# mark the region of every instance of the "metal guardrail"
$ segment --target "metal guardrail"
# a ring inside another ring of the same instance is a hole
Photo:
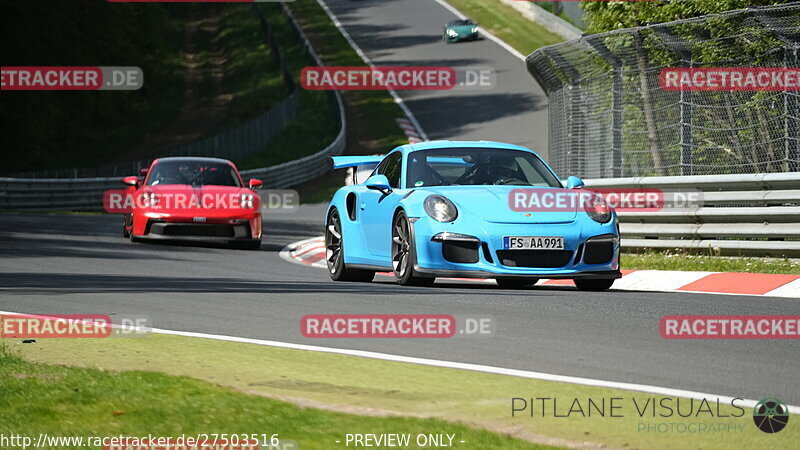
[[[764,174],[618,178],[586,180],[586,188],[619,188],[624,189],[657,188],[665,191],[695,189],[703,190],[703,203],[693,208],[656,211],[629,211],[619,212],[623,249],[669,249],[707,251],[711,254],[737,256],[742,255],[788,257],[800,257],[800,172]]]
[[[703,191],[703,203],[691,209],[652,211],[628,211],[619,213],[623,249],[670,249],[704,251],[714,255],[800,257],[800,172],[770,174],[627,178],[586,180],[586,188],[618,188],[622,189],[657,188],[666,191],[675,190],[698,189]],[[109,189],[121,189],[121,178],[67,179],[22,179],[0,178],[0,209],[50,210],[59,209],[86,211],[101,210],[103,192]],[[340,154],[344,147],[345,135],[343,126],[338,137],[325,149],[307,157],[275,166],[241,172],[245,176],[262,178],[268,188],[284,188],[315,177],[330,169],[329,156]]]
[[[523,2],[516,0],[500,0],[501,2],[514,9],[528,19],[539,24],[549,31],[567,39],[574,39],[579,38],[583,32],[572,24],[532,2]],[[582,14],[578,11],[578,18]]]

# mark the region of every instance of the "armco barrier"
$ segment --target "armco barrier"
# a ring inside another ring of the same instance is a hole
[[[699,189],[703,191],[703,203],[694,208],[656,211],[627,211],[619,213],[623,249],[674,249],[707,251],[712,254],[737,256],[746,255],[800,257],[800,172],[765,174],[619,178],[587,180],[586,189],[599,188],[657,188],[665,191],[676,190]]]

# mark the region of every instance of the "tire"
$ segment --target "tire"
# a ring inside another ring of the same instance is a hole
[[[124,238],[129,238],[131,233],[129,232],[127,227],[128,227],[129,220],[132,220],[132,216],[127,214],[124,217],[122,234]]]
[[[128,237],[129,237],[130,241],[134,243],[141,242],[141,240],[134,235],[134,220],[132,215],[131,218],[131,230]]]
[[[393,272],[396,280],[400,285],[415,286],[433,286],[435,279],[434,277],[422,277],[415,271],[414,266],[416,262],[415,246],[413,236],[409,222],[404,212],[401,211],[396,215],[392,225],[392,234],[391,251]]]
[[[533,286],[539,280],[536,278],[499,278],[495,280],[500,288],[507,289],[521,289]]]
[[[334,281],[342,281],[371,282],[375,276],[375,272],[371,271],[348,269],[344,262],[344,248],[342,236],[342,232],[341,219],[337,209],[333,207],[326,222],[325,245],[325,251],[326,263],[329,274]]]
[[[603,291],[608,289],[612,286],[615,281],[612,277],[607,279],[574,279],[573,281],[577,288],[582,291]]]

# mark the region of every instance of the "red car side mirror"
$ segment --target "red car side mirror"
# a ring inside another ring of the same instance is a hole
[[[123,179],[124,184],[136,187],[138,184],[138,177],[136,176],[128,176]]]
[[[257,179],[250,179],[249,181],[249,185],[250,189],[254,189],[263,185],[263,183],[261,180]]]

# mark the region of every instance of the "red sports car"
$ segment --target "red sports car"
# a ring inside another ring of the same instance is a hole
[[[260,197],[253,189],[263,184],[260,180],[251,179],[246,186],[234,164],[224,159],[189,157],[171,157],[154,160],[143,180],[136,176],[125,177],[124,183],[132,187],[132,213],[126,214],[123,233],[133,241],[149,239],[201,241],[209,241],[236,244],[246,248],[260,248],[262,233],[262,215],[260,209]]]

